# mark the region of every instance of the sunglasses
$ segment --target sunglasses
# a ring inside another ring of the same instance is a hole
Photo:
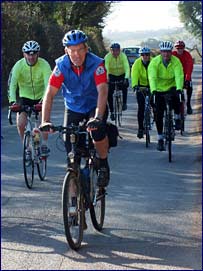
[[[148,53],[143,53],[145,54],[141,54],[141,56],[150,56],[150,54]]]

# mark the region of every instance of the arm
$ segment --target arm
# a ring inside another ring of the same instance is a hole
[[[14,102],[16,102],[16,92],[18,85],[18,71],[16,65],[15,65],[11,71],[9,76],[8,85],[8,93],[9,103]]]
[[[151,93],[154,93],[152,92],[157,90],[157,68],[153,60],[152,60],[149,65],[148,68],[148,76],[150,88]]]
[[[102,119],[102,117],[103,117],[106,110],[107,101],[108,97],[108,87],[107,83],[102,83],[98,85],[97,84],[98,98],[97,103],[97,107],[95,113],[95,118],[97,117]]]
[[[125,74],[125,78],[128,79],[129,79],[130,75],[130,68],[127,56],[123,53],[122,54],[123,59]]]
[[[185,76],[185,80],[187,81],[191,81],[191,77],[193,69],[193,61],[192,57],[190,53],[186,51],[187,55],[186,53],[187,63]]]
[[[138,63],[136,59],[133,65],[132,64],[131,75],[131,81],[132,87],[138,86],[139,74]]]
[[[183,89],[184,79],[184,74],[182,65],[179,59],[177,57],[177,61],[176,59],[177,63],[175,65],[174,70],[175,76],[176,88],[177,90],[181,90]]]
[[[48,84],[51,73],[51,68],[49,64],[48,63],[47,61],[44,66],[43,74],[44,80],[44,88],[45,86],[44,91],[44,93],[42,98],[43,100],[46,90],[46,88]]]
[[[50,85],[48,85],[44,96],[42,107],[42,125],[45,122],[50,122],[50,118],[51,112],[53,101],[54,96],[56,95],[59,90],[59,88],[54,87]]]

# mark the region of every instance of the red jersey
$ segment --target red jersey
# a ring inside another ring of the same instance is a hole
[[[191,81],[191,77],[193,69],[193,60],[191,55],[188,51],[184,50],[182,55],[180,55],[176,52],[178,51],[173,51],[172,54],[177,57],[178,57],[182,64],[184,73],[184,77],[186,81]]]
[[[103,63],[96,68],[96,69],[94,73],[94,77],[95,83],[96,86],[102,83],[107,83],[107,75],[105,67]],[[61,87],[64,80],[64,77],[62,73],[55,67],[49,79],[49,84],[54,87],[59,88]],[[75,73],[79,76],[83,72],[84,68],[83,66],[77,67],[73,65],[72,64],[72,68]]]

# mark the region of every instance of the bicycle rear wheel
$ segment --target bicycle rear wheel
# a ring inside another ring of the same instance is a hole
[[[183,133],[185,130],[185,122],[184,107],[184,102],[182,102],[180,106],[180,113],[181,127],[180,132],[182,136],[183,134]]]
[[[33,152],[32,143],[32,138],[30,133],[26,133],[24,136],[23,151],[23,163],[24,175],[26,186],[30,189],[31,189],[33,185],[34,173],[34,164],[33,155],[32,150]]]
[[[82,194],[79,177],[76,173],[72,171],[68,171],[64,179],[62,191],[62,200],[63,218],[66,238],[69,244],[72,249],[77,250],[80,248],[83,237],[83,229],[85,214],[84,202],[84,198]],[[71,211],[73,195],[76,199],[75,206],[75,211],[74,213]]]
[[[37,165],[38,175],[41,181],[43,181],[45,179],[47,170],[47,157],[41,157],[41,155],[38,159]]]
[[[91,168],[90,173],[90,201],[91,199],[90,208],[90,214],[92,222],[93,225],[96,230],[101,231],[103,227],[104,220],[105,214],[105,189],[103,188],[98,188],[96,184],[97,182],[97,173],[95,168]]]

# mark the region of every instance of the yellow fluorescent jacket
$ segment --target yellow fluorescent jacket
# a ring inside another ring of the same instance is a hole
[[[115,76],[119,76],[123,74],[125,74],[125,78],[129,79],[130,73],[130,68],[128,60],[126,55],[122,52],[120,52],[119,56],[115,58],[110,51],[105,57],[104,59],[105,61],[105,66],[108,75],[110,74]]]
[[[169,90],[172,87],[176,87],[177,90],[182,90],[183,88],[184,76],[182,65],[179,59],[176,57],[172,55],[169,63],[167,67],[164,66],[161,55],[159,55],[152,59],[148,67],[148,77],[150,85],[150,88],[151,92],[156,91],[164,92]]]

